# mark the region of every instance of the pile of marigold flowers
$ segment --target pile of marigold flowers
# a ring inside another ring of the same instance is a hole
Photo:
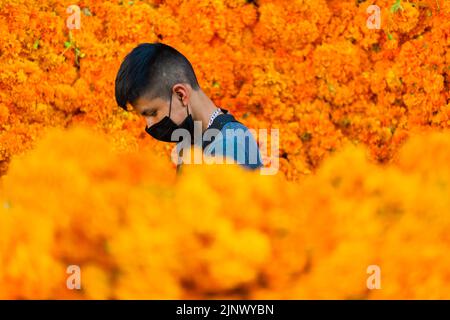
[[[89,124],[117,137],[120,147],[128,149],[144,146],[168,156],[167,146],[150,139],[143,130],[145,123],[134,115],[118,108],[114,100],[114,80],[121,61],[127,53],[139,43],[161,41],[177,48],[192,62],[202,87],[218,106],[228,109],[251,128],[280,128],[281,169],[289,179],[297,179],[316,170],[322,160],[350,141],[368,145],[372,160],[389,163],[412,130],[430,127],[440,129],[450,127],[449,81],[450,73],[450,2],[442,0],[375,0],[371,1],[281,0],[140,0],[128,1],[62,0],[58,1],[26,0],[0,0],[0,175],[5,173],[11,158],[33,147],[36,141],[51,127],[64,127],[79,123]],[[66,25],[68,7],[75,4],[81,9],[81,29],[70,31]],[[369,29],[367,7],[377,5],[381,11],[381,29]]]
[[[450,133],[428,133],[411,138],[401,150],[394,164],[383,167],[370,163],[367,148],[349,144],[324,162],[317,172],[300,182],[289,182],[281,175],[265,176],[230,165],[189,165],[177,179],[170,164],[148,153],[113,151],[111,138],[84,128],[74,128],[68,131],[54,131],[41,141],[34,150],[13,160],[7,175],[2,178],[0,193],[0,298],[115,298],[124,299],[163,298],[257,298],[300,299],[450,298],[447,286],[450,275],[450,260],[447,254],[450,246],[450,197]],[[71,265],[79,266],[81,271],[81,290],[68,290],[66,268]],[[367,268],[372,265],[380,266],[381,274],[381,289],[367,289]]]

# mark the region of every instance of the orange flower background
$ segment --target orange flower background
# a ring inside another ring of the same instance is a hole
[[[177,48],[192,62],[202,87],[217,105],[227,108],[251,128],[281,128],[281,169],[292,180],[315,170],[323,159],[348,140],[370,146],[372,159],[383,162],[389,161],[411,131],[425,127],[445,128],[450,126],[449,83],[450,1],[401,1],[401,9],[393,10],[396,0],[374,1],[381,9],[381,30],[372,30],[367,27],[369,1],[364,1],[285,0],[248,2],[243,0],[159,1],[0,1],[0,89],[0,161],[3,174],[10,158],[32,147],[37,139],[50,127],[65,127],[73,123],[87,123],[115,136],[124,148],[143,146],[167,152],[166,145],[153,142],[143,131],[145,124],[116,106],[114,99],[114,79],[123,57],[139,43],[161,41]],[[70,33],[66,25],[66,8],[75,3],[81,8],[81,28]]]
[[[239,0],[69,1],[0,1],[0,228],[0,298],[435,298],[450,298],[445,284],[449,282],[448,236],[450,135],[446,129],[450,127],[450,1],[440,0],[412,1]],[[114,100],[114,80],[122,58],[139,43],[161,41],[177,48],[191,61],[204,91],[220,106],[229,110],[250,128],[280,128],[281,176],[267,177],[255,175],[233,167],[193,166],[177,181],[168,159],[169,145],[153,141],[143,130],[145,123],[134,114],[119,109]],[[82,266],[83,291],[71,291],[66,288],[66,267],[73,264]],[[383,290],[366,289],[367,265],[381,266]],[[81,8],[81,29],[68,32],[66,8],[75,3]],[[381,30],[367,28],[367,7],[373,3],[381,7]]]

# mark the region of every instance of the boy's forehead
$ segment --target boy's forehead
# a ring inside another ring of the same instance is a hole
[[[156,98],[150,99],[148,97],[142,96],[143,97],[139,97],[133,104],[133,107],[136,111],[141,112],[148,109],[158,109],[164,107],[165,103],[165,101],[160,98]]]

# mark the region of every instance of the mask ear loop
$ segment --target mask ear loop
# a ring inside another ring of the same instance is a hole
[[[170,98],[169,113],[169,117],[170,119],[171,111],[171,107],[172,99],[172,95],[171,93]]]
[[[189,110],[188,103],[186,107],[187,111],[187,112],[188,117],[190,115]],[[181,102],[183,101],[181,100],[180,100]]]

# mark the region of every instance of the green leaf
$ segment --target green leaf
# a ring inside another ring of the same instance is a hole
[[[65,49],[66,48],[67,48],[71,47],[72,43],[69,41],[68,41],[64,42]]]
[[[393,40],[394,39],[392,34],[390,33],[388,33],[387,36],[389,40]]]
[[[87,16],[92,16],[92,14],[89,8],[87,7],[86,7],[82,9],[83,13]]]
[[[351,120],[348,118],[347,117],[343,118],[340,122],[340,124],[341,126],[346,128],[350,126],[351,124]]]
[[[330,83],[327,83],[328,89],[331,93],[336,93],[335,87]]]
[[[395,13],[399,10],[403,10],[403,7],[401,5],[401,0],[396,0],[396,2],[392,5],[390,9],[391,13]]]
[[[34,49],[38,49],[39,45],[39,39],[38,39],[34,42],[33,47]]]
[[[312,134],[308,132],[303,132],[305,133],[302,133],[300,137],[303,142],[306,142],[311,140],[312,138]]]
[[[380,45],[377,43],[376,43],[372,45],[372,50],[377,53],[381,51]]]
[[[392,135],[395,133],[396,129],[397,128],[393,125],[389,126],[389,129]]]

